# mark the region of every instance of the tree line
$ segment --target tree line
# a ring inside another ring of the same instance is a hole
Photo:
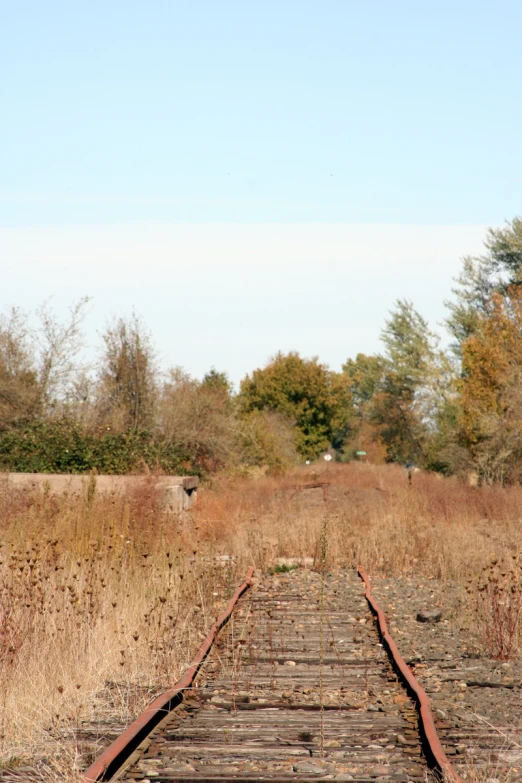
[[[366,427],[371,441],[380,440],[387,460],[412,463],[448,475],[473,473],[481,483],[518,483],[522,477],[522,220],[517,217],[498,229],[488,229],[482,256],[464,258],[451,301],[445,303],[448,310],[446,325],[452,340],[448,350],[439,349],[439,337],[431,331],[411,302],[399,301],[382,331],[384,354],[370,357],[360,355],[345,364],[343,370],[350,376],[352,397],[362,428]]]
[[[179,367],[161,371],[147,326],[136,314],[113,319],[101,334],[99,359],[94,368],[80,362],[83,341],[82,326],[89,304],[87,297],[73,304],[66,319],[59,319],[47,302],[32,319],[16,308],[0,316],[0,470],[48,472],[98,472],[119,473],[159,469],[166,472],[208,474],[224,469],[248,469],[258,465],[275,471],[330,450],[341,460],[350,460],[363,451],[374,461],[408,462],[450,475],[473,472],[484,482],[519,482],[522,476],[522,220],[517,217],[499,229],[489,229],[482,256],[464,258],[445,322],[453,341],[448,349],[441,349],[439,339],[410,301],[398,299],[381,332],[383,352],[347,359],[340,372],[333,371],[316,358],[305,359],[296,352],[275,355],[268,364],[246,376],[235,394],[226,373],[212,369],[199,381]]]

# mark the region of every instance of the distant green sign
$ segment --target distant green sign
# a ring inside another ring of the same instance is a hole
[[[358,456],[366,456],[366,451],[357,451],[356,454]]]

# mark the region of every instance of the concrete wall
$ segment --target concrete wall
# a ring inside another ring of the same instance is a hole
[[[192,507],[196,503],[199,478],[192,476],[133,476],[95,475],[96,491],[113,493],[118,494],[126,491],[129,487],[151,482],[162,495],[165,506],[168,510],[177,513]],[[11,486],[38,489],[48,488],[51,493],[81,493],[86,489],[91,479],[91,475],[63,474],[0,473],[0,490]]]

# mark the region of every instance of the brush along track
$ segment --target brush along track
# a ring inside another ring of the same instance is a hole
[[[200,674],[199,688],[194,688],[182,707],[174,711],[142,746],[140,758],[119,777],[124,781],[147,780],[151,781],[298,780],[302,781],[325,777],[338,780],[424,781],[431,776],[421,748],[415,707],[395,675],[379,639],[358,576],[353,572],[322,577],[315,572],[298,571],[265,578],[242,599],[231,624]]]

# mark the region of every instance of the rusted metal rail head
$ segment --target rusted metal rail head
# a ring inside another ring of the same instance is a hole
[[[464,783],[450,762],[445,753],[436,730],[429,698],[424,690],[413,674],[410,668],[400,654],[396,644],[388,631],[385,615],[382,609],[371,593],[371,585],[369,577],[363,568],[359,567],[358,572],[365,585],[365,596],[372,610],[377,617],[379,632],[383,642],[392,660],[394,666],[399,673],[416,702],[419,714],[421,729],[424,735],[427,751],[431,757],[431,761],[448,783]]]
[[[83,774],[80,783],[93,783],[110,780],[150,733],[165,717],[168,713],[182,701],[184,691],[191,687],[220,630],[228,621],[239,599],[251,585],[254,567],[249,567],[244,583],[239,586],[230,600],[225,610],[215,621],[191,664],[179,681],[155,700],[96,760]]]
[[[292,500],[297,494],[299,492],[303,490],[310,489],[321,488],[323,493],[323,500],[326,502],[328,498],[328,489],[330,485],[330,481],[319,481],[317,482],[312,482],[303,484],[295,485],[289,485],[288,488],[293,490],[292,494],[290,495],[289,500]]]

